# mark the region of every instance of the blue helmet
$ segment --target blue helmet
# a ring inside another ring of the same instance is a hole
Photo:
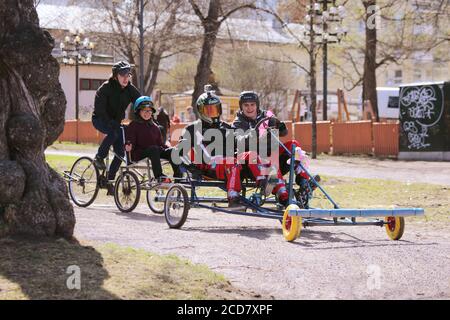
[[[153,111],[153,113],[156,113],[156,108],[155,110],[154,105],[151,97],[149,96],[140,96],[135,102],[133,106],[133,111],[137,116],[141,108],[148,107],[150,107]]]

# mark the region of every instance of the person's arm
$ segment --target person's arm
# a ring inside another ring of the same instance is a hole
[[[109,88],[107,83],[105,83],[97,90],[95,95],[94,104],[95,115],[99,118],[103,120],[104,122],[109,123],[111,119],[110,118],[107,112],[107,108],[109,92]]]

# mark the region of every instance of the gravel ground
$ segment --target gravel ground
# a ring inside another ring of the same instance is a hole
[[[274,220],[224,214],[196,208],[191,209],[186,223],[181,230],[168,229],[163,216],[152,214],[148,208],[139,206],[132,214],[121,214],[114,205],[94,205],[86,209],[75,207],[77,221],[75,234],[78,238],[103,242],[110,242],[144,249],[163,254],[175,254],[197,263],[204,263],[215,271],[224,274],[238,289],[259,293],[264,297],[282,299],[450,299],[450,226],[421,223],[408,224],[407,217],[404,237],[399,241],[389,240],[383,227],[315,227],[303,229],[299,239],[292,243],[287,242],[282,238],[280,222]],[[436,162],[384,160],[358,156],[350,157],[322,155],[311,163],[311,172],[325,175],[388,179],[410,182],[419,182],[450,185],[450,162]],[[68,154],[65,150],[51,150],[47,153]],[[81,155],[72,150],[70,155]]]
[[[195,262],[208,265],[212,270],[224,274],[233,285],[246,292],[250,291],[278,299],[450,299],[450,228],[433,229],[428,225],[419,223],[406,225],[405,234],[400,241],[389,241],[383,227],[315,227],[303,229],[300,238],[290,244],[283,240],[280,223],[275,220],[229,215],[201,209],[191,209],[186,223],[181,230],[168,229],[163,216],[152,214],[147,207],[139,207],[131,214],[122,214],[113,206],[94,205],[88,209],[75,208],[77,221],[75,233],[78,238],[104,242],[112,242],[164,254],[175,254]]]

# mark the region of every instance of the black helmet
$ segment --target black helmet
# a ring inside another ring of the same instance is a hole
[[[214,124],[220,122],[220,117],[222,113],[222,107],[220,98],[212,91],[206,89],[206,92],[199,96],[195,105],[195,109],[194,110],[198,117],[202,120],[210,124]]]
[[[256,102],[257,107],[259,110],[259,106],[260,104],[258,94],[253,91],[244,91],[240,93],[239,100],[239,106],[242,110],[242,104],[246,102]]]
[[[121,61],[113,65],[112,70],[113,75],[114,77],[118,74],[125,75],[130,73],[131,71],[131,65],[124,61]]]

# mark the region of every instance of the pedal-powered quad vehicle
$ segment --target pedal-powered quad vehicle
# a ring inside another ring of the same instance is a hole
[[[165,188],[156,182],[152,175],[151,165],[149,159],[143,160],[137,163],[132,163],[129,157],[125,151],[125,156],[121,157],[114,153],[124,164],[119,170],[119,174],[114,183],[114,201],[119,210],[126,213],[134,210],[140,201],[140,195],[142,190],[146,190],[146,198],[148,206],[154,213],[161,214],[164,212],[164,203],[158,203],[153,201],[155,196],[164,196],[165,192]],[[93,203],[98,195],[99,189],[106,189],[108,182],[109,157],[106,158],[106,170],[100,170],[95,164],[94,160],[86,155],[77,159],[70,170],[63,172],[64,177],[68,183],[69,195],[73,202],[78,206],[83,207],[87,207]],[[162,163],[163,168],[170,166],[169,162],[164,160]],[[122,126],[122,136],[125,141],[124,131],[124,127]]]
[[[226,213],[281,220],[283,235],[287,241],[293,241],[299,236],[302,227],[323,226],[384,226],[389,238],[393,240],[399,240],[403,235],[405,223],[404,217],[423,215],[425,210],[418,208],[372,209],[341,209],[319,184],[317,180],[309,172],[304,163],[300,161],[300,165],[309,178],[305,186],[294,186],[295,145],[289,151],[273,132],[271,128],[266,128],[290,156],[290,169],[287,187],[289,191],[289,205],[285,208],[277,204],[273,196],[267,196],[264,186],[258,186],[252,181],[247,180],[242,183],[243,190],[239,200],[247,208],[243,210],[236,210],[219,205],[228,203],[226,197],[199,196],[199,189],[208,188],[214,188],[226,191],[225,183],[222,181],[212,180],[196,170],[194,166],[187,163],[180,166],[181,170],[187,173],[184,178],[169,186],[163,184],[153,187],[168,189],[167,193],[159,195],[157,191],[152,201],[156,203],[164,203],[164,212],[166,221],[170,228],[181,228],[185,222],[191,208],[203,208]],[[313,191],[319,189],[332,204],[333,209],[319,209],[310,207],[309,203],[313,196]],[[256,129],[269,118],[264,118],[256,125]],[[370,218],[369,220],[356,222],[356,218]]]

